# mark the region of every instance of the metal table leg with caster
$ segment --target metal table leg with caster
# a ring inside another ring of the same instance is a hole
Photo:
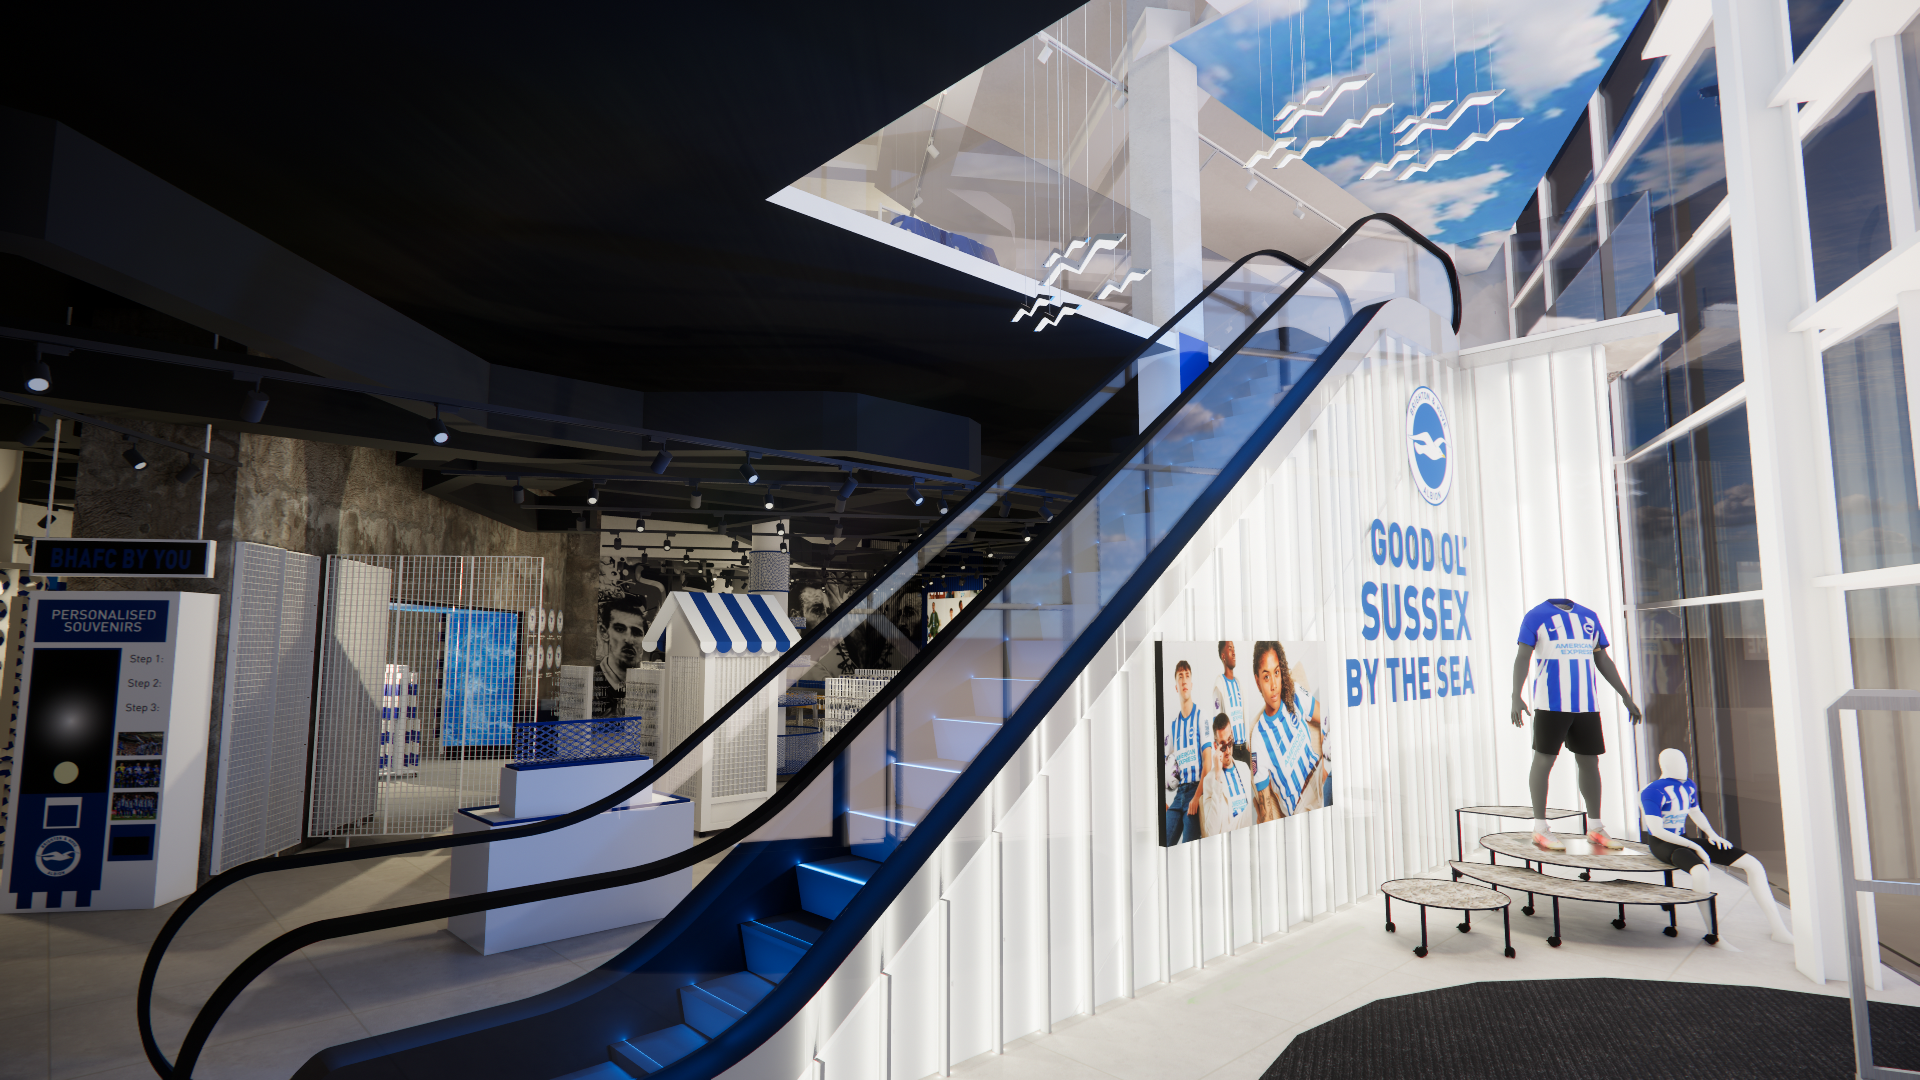
[[[1626,926],[1625,917],[1625,909],[1626,905],[1623,903],[1619,905],[1619,917],[1612,921],[1612,925],[1617,929],[1624,930]]]
[[[1463,920],[1456,928],[1462,933],[1468,933],[1471,929],[1471,910],[1462,910]]]
[[[1503,917],[1503,926],[1505,937],[1504,955],[1508,958],[1516,958],[1516,952],[1511,942],[1510,905],[1501,909]]]
[[[1546,939],[1551,947],[1558,948],[1562,944],[1560,918],[1559,897],[1552,897],[1554,914],[1554,935]]]
[[[1702,938],[1708,945],[1718,945],[1717,903],[1715,897],[1709,896],[1708,900],[1711,924],[1711,931]]]
[[[1420,905],[1422,938],[1421,945],[1413,950],[1415,957],[1424,958],[1428,953],[1427,921],[1426,916],[1427,909],[1425,905]]]
[[[1386,919],[1385,926],[1386,931],[1391,933],[1395,931],[1395,925],[1392,919],[1391,910],[1391,902],[1392,898],[1390,895],[1383,893],[1383,898],[1385,902]]]

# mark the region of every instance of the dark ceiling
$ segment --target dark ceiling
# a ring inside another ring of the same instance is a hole
[[[0,103],[63,122],[490,362],[636,390],[851,390],[975,418],[988,458],[1010,454],[1138,344],[1085,318],[1040,335],[1009,324],[1014,297],[993,286],[764,202],[768,196],[1079,5],[1076,0],[976,0],[971,3],[781,5],[338,5],[96,9],[44,3],[10,16],[16,48],[0,68]]]

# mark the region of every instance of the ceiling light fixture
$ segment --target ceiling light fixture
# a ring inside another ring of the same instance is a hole
[[[753,455],[749,454],[739,468],[739,472],[744,478],[746,483],[750,485],[760,483],[760,473],[753,460]]]
[[[620,550],[622,546],[622,538],[620,532],[616,530],[613,534],[612,546],[616,550]]]
[[[34,410],[28,423],[22,431],[19,437],[19,442],[24,446],[30,447],[34,445],[48,433],[48,427],[42,422],[40,410]]]
[[[524,504],[526,497],[526,491],[523,485],[517,479],[512,490],[515,504]]]
[[[34,393],[43,393],[51,388],[51,369],[43,357],[36,357],[25,383],[25,388]]]
[[[663,546],[663,550],[672,550],[673,544],[673,533],[668,533],[665,538]]]
[[[663,442],[650,466],[651,471],[657,475],[664,475],[671,464],[673,456]]]
[[[254,387],[246,391],[241,410],[241,420],[250,424],[261,424],[270,399],[263,389],[263,380],[256,380]]]
[[[912,505],[918,506],[924,502],[924,497],[917,487],[917,478],[915,478],[908,484],[907,491],[908,498]]]
[[[600,485],[596,482],[591,484],[589,494],[586,501],[589,506],[597,505],[600,499]]]
[[[838,493],[839,501],[847,501],[857,492],[858,486],[855,474],[850,470]]]
[[[430,438],[437,445],[446,445],[450,440],[450,433],[445,424],[440,405],[435,404],[435,430]]]
[[[943,516],[949,514],[949,506],[947,500],[941,498],[938,505],[938,512]]]
[[[140,452],[137,445],[130,445],[123,453],[123,457],[135,471],[142,471],[146,469],[149,463]],[[131,443],[131,436],[126,439]]]
[[[175,477],[176,481],[184,483],[189,482],[200,477],[202,470],[195,454],[188,454],[185,464]]]
[[[773,492],[773,485],[768,485],[763,502],[764,509],[771,510],[775,508],[775,502]]]
[[[691,509],[700,509],[702,505],[702,496],[699,489],[699,479],[695,478],[688,481],[688,485],[690,490],[689,505]]]

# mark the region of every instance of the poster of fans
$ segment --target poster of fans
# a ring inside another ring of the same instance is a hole
[[[1333,803],[1330,701],[1323,700],[1316,681],[1322,668],[1321,645],[1315,642],[1225,640],[1197,642],[1164,641],[1157,645],[1158,721],[1164,847],[1319,809]]]

